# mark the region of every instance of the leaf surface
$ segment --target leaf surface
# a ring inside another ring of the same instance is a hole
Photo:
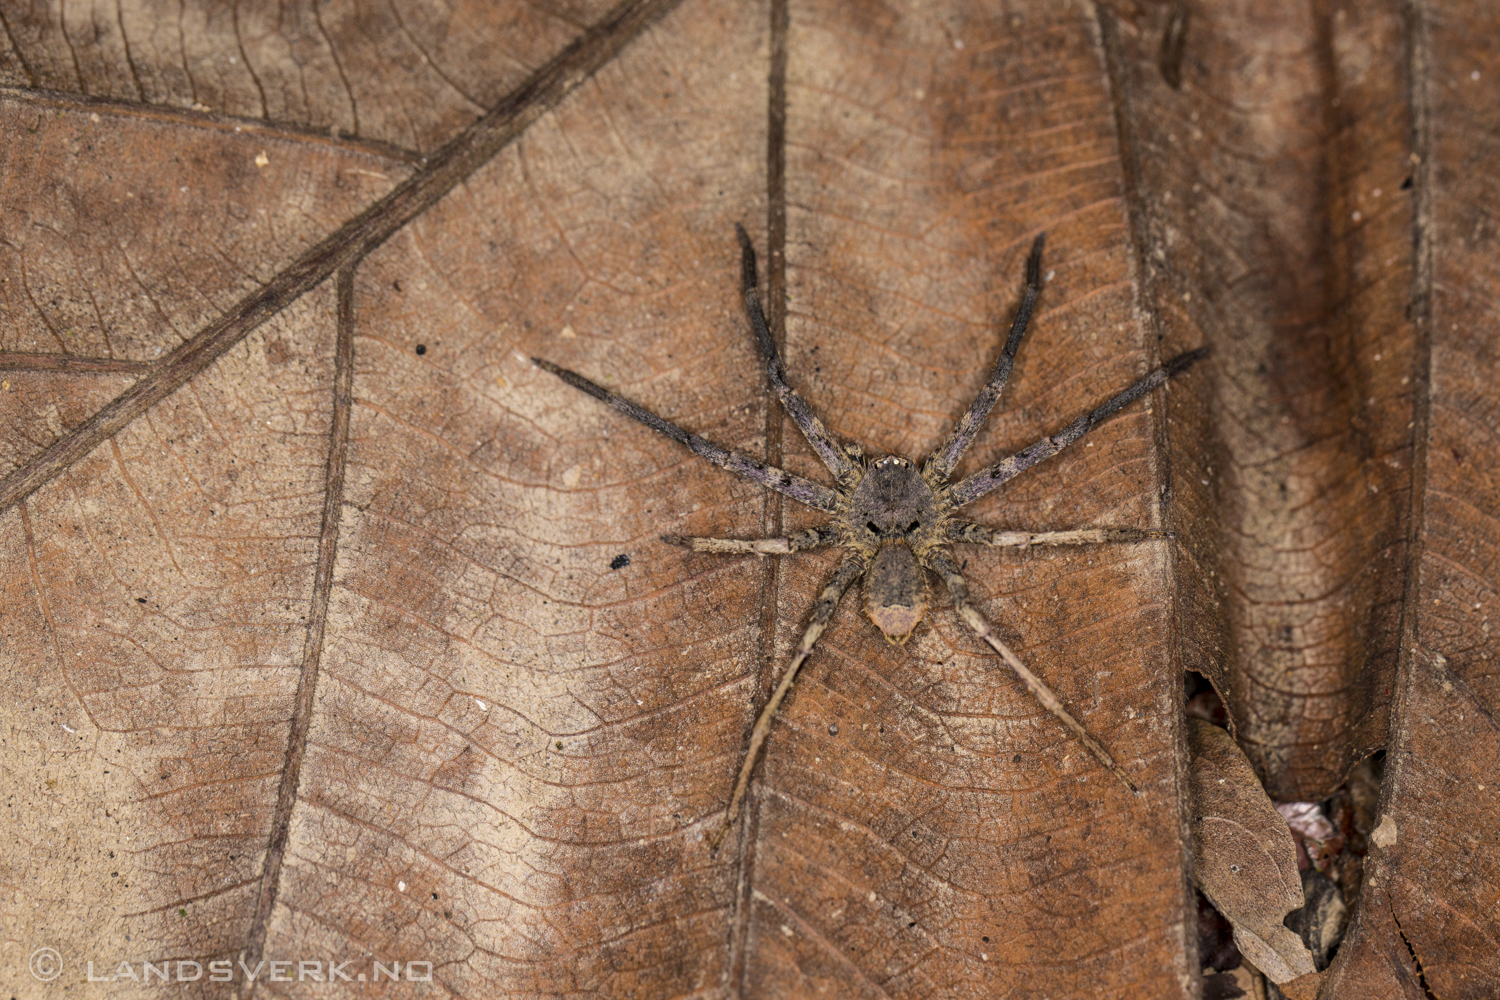
[[[1181,672],[1198,669],[1224,694],[1238,740],[1275,796],[1317,800],[1361,758],[1385,748],[1383,816],[1353,928],[1318,995],[1484,996],[1495,981],[1496,754],[1487,610],[1494,599],[1493,225],[1494,62],[1481,5],[1111,4],[652,3],[193,7],[0,5],[0,479],[7,796],[5,961],[28,996],[35,948],[62,953],[57,993],[123,961],[298,961],[401,964],[405,981],[380,995],[547,996],[1194,996],[1198,987]],[[767,308],[793,381],[839,439],[919,460],[941,440],[987,378],[1019,296],[1030,240],[1048,232],[1041,301],[1007,389],[957,473],[961,478],[1058,429],[1165,358],[1206,343],[1214,357],[964,512],[994,528],[1161,527],[1175,538],[1071,550],[958,548],[979,607],[1142,787],[1133,797],[1033,701],[941,600],[905,648],[888,645],[848,594],[779,717],[730,844],[709,854],[756,711],[789,659],[835,555],[732,559],[666,546],[659,535],[777,536],[823,518],[739,481],[533,367],[533,355],[576,370],[714,441],[826,483],[815,456],[768,397],[738,293],[737,221],[762,250]],[[240,995],[295,995],[305,987],[235,971]]]

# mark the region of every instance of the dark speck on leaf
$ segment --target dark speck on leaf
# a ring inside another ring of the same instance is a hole
[[[136,598],[136,602],[144,604],[147,603],[147,598],[141,597],[143,598]]]
[[[427,349],[425,344],[418,344],[415,349],[415,353],[420,356],[425,354]]]
[[[618,555],[610,562],[609,566],[611,570],[618,570],[630,565],[631,561],[628,555],[623,553]]]

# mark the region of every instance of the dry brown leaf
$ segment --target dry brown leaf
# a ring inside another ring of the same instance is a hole
[[[1494,596],[1493,254],[1495,63],[1482,4],[1194,4],[1186,21],[1162,4],[740,4],[555,2],[551,5],[0,5],[0,565],[6,569],[1,761],[12,823],[3,858],[4,960],[15,994],[60,996],[120,962],[321,961],[432,963],[435,985],[464,996],[1193,996],[1181,670],[1211,674],[1266,784],[1286,799],[1324,796],[1356,759],[1390,742],[1383,810],[1396,826],[1321,995],[1480,995],[1496,978],[1497,806],[1488,611]],[[828,564],[818,555],[762,562],[683,554],[656,541],[663,532],[769,534],[808,520],[539,373],[524,359],[544,353],[716,440],[816,477],[815,460],[768,402],[735,290],[737,220],[767,249],[768,298],[793,378],[837,435],[915,457],[933,446],[987,377],[1033,235],[1047,229],[1049,281],[1011,383],[961,474],[1050,432],[1161,357],[1208,342],[1215,360],[980,503],[975,518],[1005,527],[1170,526],[1178,544],[964,555],[985,613],[1142,785],[1133,799],[940,607],[904,651],[890,648],[847,600],[774,729],[737,850],[710,859],[700,837],[719,818],[757,701],[785,662]],[[40,948],[56,948],[63,975],[42,986],[25,970]],[[304,991],[261,970],[258,995]],[[205,974],[188,994],[224,996]]]
[[[1194,880],[1203,893],[1234,926],[1235,941],[1243,955],[1275,982],[1282,983],[1314,971],[1313,959],[1298,936],[1282,924],[1287,913],[1303,906],[1303,888],[1298,872],[1296,845],[1286,823],[1263,789],[1247,757],[1227,731],[1204,720],[1190,717],[1187,721],[1188,748],[1191,755],[1190,790],[1194,852]]]

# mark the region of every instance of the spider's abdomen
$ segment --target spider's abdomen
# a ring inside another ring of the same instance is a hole
[[[903,541],[891,541],[881,546],[866,572],[864,586],[865,612],[892,644],[904,644],[929,607],[929,593],[925,573],[911,549]]]

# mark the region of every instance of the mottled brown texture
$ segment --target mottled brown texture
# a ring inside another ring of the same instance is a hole
[[[1415,313],[1422,333],[1417,374],[1430,398],[1418,408],[1421,529],[1408,589],[1410,597],[1380,809],[1397,839],[1386,845],[1377,826],[1363,893],[1346,946],[1327,974],[1334,981],[1323,996],[1493,997],[1500,988],[1500,806],[1499,642],[1492,619],[1500,601],[1499,523],[1500,416],[1496,389],[1500,376],[1495,301],[1500,294],[1500,262],[1495,213],[1500,187],[1493,165],[1500,152],[1500,53],[1487,41],[1496,19],[1487,6],[1445,3],[1418,6],[1413,19],[1417,221]]]
[[[1198,989],[1180,675],[1211,676],[1260,777],[1277,797],[1318,798],[1366,754],[1386,748],[1380,818],[1349,937],[1320,983],[1323,999],[1492,997],[1500,980],[1500,764],[1491,615],[1500,583],[1496,321],[1500,66],[1494,12],[1479,0],[916,3],[447,4],[131,3],[0,2],[0,473],[10,485],[0,516],[0,783],[7,808],[0,871],[6,997],[166,996],[162,986],[86,984],[84,962],[265,958],[435,963],[430,985],[264,983],[240,996],[693,997],[1192,997]],[[1139,797],[1105,774],[952,614],[943,588],[905,648],[890,646],[846,598],[771,732],[739,851],[706,852],[757,711],[802,632],[831,554],[735,557],[669,546],[659,535],[797,536],[815,517],[714,469],[532,367],[532,354],[581,370],[710,439],[824,483],[826,473],[768,395],[738,291],[736,221],[767,251],[767,313],[792,381],[837,437],[908,457],[931,451],[989,377],[1036,233],[1050,234],[1038,310],[1008,386],[955,477],[971,476],[1179,352],[1209,344],[1215,356],[1059,455],[973,504],[974,521],[1024,533],[1089,527],[1154,531],[1126,545],[963,550],[978,609],[1138,779]],[[38,984],[25,966],[43,944],[63,952],[66,978]],[[333,272],[347,266],[343,351]],[[224,987],[201,980],[171,992],[220,1000]]]
[[[1148,290],[1162,329],[1198,329],[1218,351],[1217,381],[1172,447],[1185,556],[1180,562],[1185,661],[1211,677],[1227,701],[1238,736],[1276,797],[1306,799],[1328,794],[1358,758],[1382,745],[1387,751],[1382,807],[1405,834],[1372,854],[1347,941],[1321,984],[1323,998],[1492,996],[1500,985],[1500,928],[1491,905],[1500,877],[1495,738],[1489,611],[1497,582],[1490,472],[1500,461],[1494,446],[1494,230],[1497,62],[1491,45],[1494,11],[1477,3],[1299,3],[1191,4],[1180,92],[1161,79],[1156,59],[1169,4],[1119,5],[1115,33],[1139,200]],[[1186,390],[1175,398],[1185,415],[1194,408]]]
[[[1166,330],[1199,331],[1217,360],[1198,413],[1174,444],[1184,531],[1187,665],[1209,676],[1226,700],[1236,734],[1278,799],[1318,799],[1338,785],[1349,765],[1383,745],[1397,653],[1410,498],[1414,329],[1405,312],[1412,285],[1412,195],[1400,187],[1411,168],[1402,6],[1385,0],[1344,8],[1313,2],[1191,4],[1179,90],[1160,77],[1158,35],[1169,26],[1167,4],[1118,32],[1140,203],[1148,300]]]

